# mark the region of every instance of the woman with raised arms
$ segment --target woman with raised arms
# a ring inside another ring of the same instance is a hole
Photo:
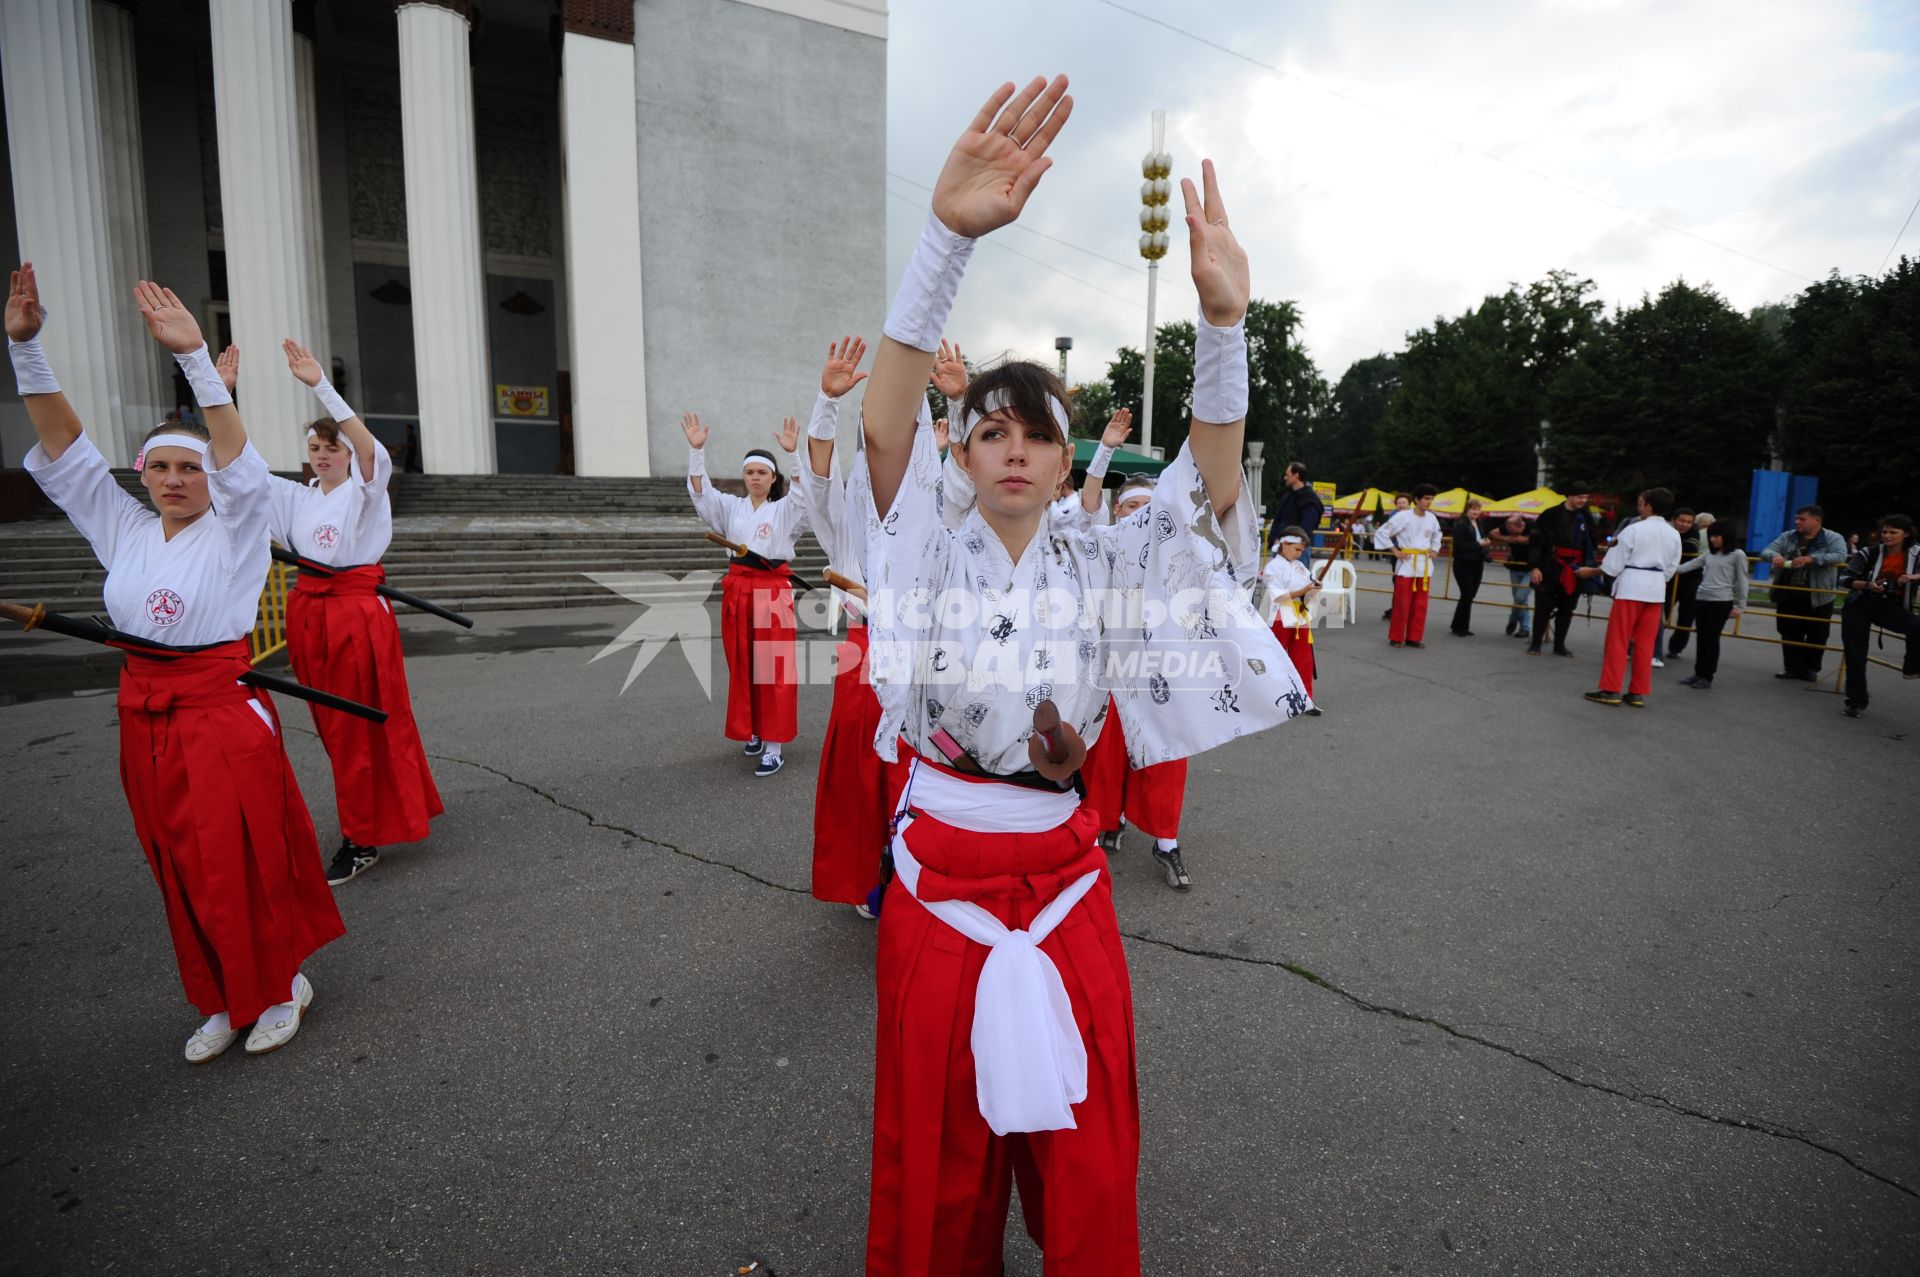
[[[295,1036],[315,989],[299,969],[307,957],[346,930],[321,871],[313,825],[285,751],[277,712],[266,694],[236,681],[251,667],[249,642],[269,565],[267,464],[254,448],[206,349],[198,324],[171,291],[142,280],[135,295],[150,332],[174,355],[205,414],[206,426],[166,422],[149,433],[135,464],[156,508],[150,511],[121,488],[62,392],[37,338],[43,319],[34,267],[28,262],[12,275],[5,322],[18,387],[38,439],[24,466],[88,541],[107,572],[104,597],[114,628],[173,654],[163,657],[128,648],[118,692],[121,778],[137,834],[163,898],[183,987],[206,1021],[185,1043],[188,1063],[204,1064],[224,1052],[248,1023],[247,1053],[272,1052]]]
[[[1012,1176],[1049,1275],[1139,1273],[1136,1179],[1139,1133],[1131,996],[1104,857],[1093,841],[1096,819],[1069,785],[1114,696],[1134,764],[1183,758],[1303,713],[1306,695],[1245,593],[1256,563],[1254,515],[1240,496],[1247,376],[1244,328],[1250,280],[1209,163],[1202,194],[1184,182],[1195,286],[1201,299],[1191,436],[1142,509],[1120,524],[1065,535],[1051,526],[1049,504],[1070,461],[1065,390],[1046,366],[1012,361],[973,378],[955,415],[953,455],[976,489],[977,505],[957,530],[944,526],[933,432],[916,424],[930,367],[975,240],[1015,220],[1050,163],[1045,154],[1072,109],[1065,77],[996,90],[945,159],[926,224],[886,323],[862,409],[872,492],[868,534],[871,651],[882,716],[875,747],[892,759],[903,742],[915,753],[892,844],[896,871],[880,921],[874,1148],[867,1265],[869,1274],[997,1274]]]

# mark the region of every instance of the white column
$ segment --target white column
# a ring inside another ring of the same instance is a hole
[[[310,321],[310,284],[304,247],[306,211],[301,192],[291,5],[284,0],[211,0],[210,11],[226,270],[235,344],[242,350],[239,406],[253,443],[275,470],[299,470],[305,451],[302,426],[318,414],[310,392],[289,374],[280,344],[283,338],[303,335]]]
[[[163,380],[161,351],[127,296],[134,280],[149,277],[152,271],[144,182],[133,15],[121,5],[93,0],[94,47],[102,156],[103,192],[108,223],[113,285],[122,292],[122,304],[112,308],[119,340],[119,379],[123,427],[130,441],[138,441],[173,406],[169,382]],[[169,360],[164,367],[169,377],[173,367]]]
[[[330,369],[329,313],[324,254],[324,228],[319,171],[316,85],[313,42],[307,36],[296,34],[294,41],[296,128],[301,155],[297,174],[304,210],[305,241],[304,245],[309,294],[309,319],[302,335],[296,335],[314,354],[324,369]]]
[[[408,242],[422,454],[428,473],[491,474],[496,468],[477,186],[468,17],[441,4],[408,2],[397,5]]]
[[[120,397],[119,309],[131,308],[131,281],[116,280],[105,196],[91,13],[92,0],[8,0],[0,5],[0,74],[3,78],[19,250],[23,259],[35,262],[47,316],[41,338],[64,391],[95,442],[113,465],[129,466],[132,454]]]
[[[639,229],[635,48],[628,44],[569,31],[563,40],[561,89],[564,192],[575,469],[579,475],[649,476],[650,462],[642,318],[642,268]]]

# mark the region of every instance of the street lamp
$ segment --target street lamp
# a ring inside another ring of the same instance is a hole
[[[1170,224],[1171,174],[1171,156],[1164,148],[1165,110],[1152,112],[1152,148],[1142,160],[1142,173],[1139,251],[1148,262],[1148,302],[1143,377],[1143,401],[1140,446],[1151,454],[1154,374],[1156,339],[1157,272],[1159,260],[1169,251],[1170,239],[1167,230]]]
[[[1058,336],[1055,341],[1055,348],[1058,353],[1059,363],[1059,374],[1063,387],[1067,385],[1068,371],[1068,353],[1073,347],[1073,338],[1069,336]]]

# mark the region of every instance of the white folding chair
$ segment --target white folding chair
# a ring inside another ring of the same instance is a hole
[[[1356,623],[1357,617],[1357,576],[1352,563],[1344,559],[1334,559],[1326,564],[1321,596],[1317,602],[1321,623],[1334,626]]]

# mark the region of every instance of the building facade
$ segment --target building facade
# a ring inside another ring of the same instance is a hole
[[[389,449],[434,474],[517,472],[631,476],[685,472],[680,413],[696,409],[715,429],[709,449],[716,474],[810,404],[827,339],[876,328],[884,314],[886,0],[70,0],[6,0],[0,7],[7,183],[0,202],[0,252],[36,262],[49,312],[44,340],[63,385],[111,462],[129,465],[138,437],[190,397],[131,306],[132,282],[156,278],[196,309],[211,342],[241,347],[240,406],[254,438],[275,469],[298,469],[314,401],[286,372],[280,339],[304,340]],[[33,438],[10,378],[0,378],[0,464],[17,466]]]

